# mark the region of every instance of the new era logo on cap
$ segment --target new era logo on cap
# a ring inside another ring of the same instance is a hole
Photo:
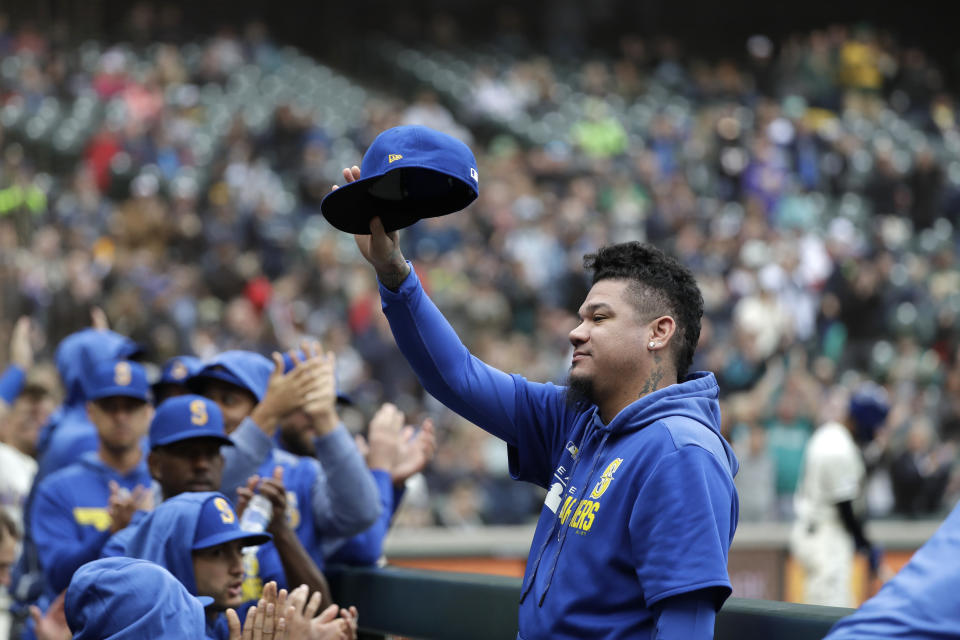
[[[374,141],[363,157],[360,179],[332,191],[322,201],[321,210],[325,218],[337,229],[353,234],[369,234],[369,222],[374,217],[379,215],[386,231],[390,231],[406,227],[423,218],[446,215],[463,209],[478,197],[479,179],[476,160],[466,144],[447,134],[422,126],[400,126],[383,131]]]

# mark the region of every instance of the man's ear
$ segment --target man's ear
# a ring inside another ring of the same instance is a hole
[[[674,318],[668,315],[664,315],[652,321],[649,325],[649,334],[648,341],[654,344],[656,348],[666,348],[676,333],[677,326]]]
[[[149,471],[152,478],[158,482],[162,481],[162,475],[160,469],[161,467],[159,458],[161,454],[155,451],[151,451],[147,457],[147,462]]]

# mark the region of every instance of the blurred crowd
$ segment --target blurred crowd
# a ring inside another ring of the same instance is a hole
[[[379,403],[390,400],[411,417],[432,416],[438,424],[437,456],[426,475],[428,492],[412,492],[398,514],[398,525],[472,526],[533,521],[543,494],[509,480],[503,445],[427,399],[398,351],[380,309],[376,283],[349,236],[338,233],[319,216],[319,201],[381,130],[400,124],[425,124],[468,140],[480,164],[480,197],[465,213],[422,221],[402,234],[402,243],[430,294],[475,354],[497,367],[538,380],[564,381],[576,308],[588,289],[580,258],[605,243],[639,238],[677,255],[697,275],[707,305],[695,368],[710,369],[720,380],[726,433],[740,454],[741,520],[789,518],[805,442],[831,406],[831,392],[868,378],[887,386],[895,406],[870,458],[869,509],[876,516],[924,517],[939,513],[960,498],[960,471],[954,449],[960,432],[960,275],[955,258],[960,207],[960,136],[954,98],[935,62],[887,34],[836,26],[776,42],[755,35],[739,57],[697,60],[678,41],[623,37],[617,53],[563,62],[524,52],[512,35],[481,51],[458,50],[449,34],[419,48],[397,44],[381,49],[387,71],[417,87],[413,97],[373,90],[361,68],[341,74],[272,41],[261,24],[190,42],[175,41],[177,15],[134,15],[145,39],[124,44],[71,42],[60,30],[0,23],[0,335],[7,335],[20,314],[34,318],[34,349],[47,358],[60,339],[87,324],[91,307],[101,306],[113,329],[144,346],[152,363],[183,353],[205,358],[230,348],[268,353],[314,336],[337,355],[338,386],[355,401],[347,426],[359,431]]]

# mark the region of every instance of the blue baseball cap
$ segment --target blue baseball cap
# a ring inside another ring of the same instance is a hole
[[[186,386],[193,392],[201,392],[206,379],[215,379],[235,385],[249,392],[256,398],[257,402],[261,401],[265,395],[270,376],[274,368],[273,362],[264,356],[254,352],[238,350],[230,350],[222,353],[203,363],[203,367],[187,380]]]
[[[149,401],[149,389],[144,368],[138,363],[125,360],[106,360],[96,364],[84,382],[87,400],[99,400],[104,398],[120,396],[134,398],[145,402]]]
[[[464,209],[479,196],[479,176],[474,155],[465,143],[447,134],[423,126],[407,125],[388,129],[377,136],[362,158],[360,179],[342,186],[326,195],[321,202],[322,215],[337,229],[354,234],[369,234],[370,219],[380,216],[386,232],[410,226],[421,218],[442,216]]]
[[[199,358],[187,355],[180,355],[169,359],[165,363],[158,379],[153,383],[153,387],[166,384],[185,385],[188,378],[194,375],[202,368],[203,364]]]
[[[204,549],[236,540],[242,541],[245,546],[254,546],[261,545],[272,540],[272,535],[265,533],[253,533],[245,531],[240,528],[239,519],[229,502],[223,494],[213,493],[202,505],[200,511],[191,548],[195,550]]]
[[[151,449],[185,440],[200,438],[218,440],[225,445],[234,444],[225,434],[221,410],[217,404],[207,398],[197,395],[189,394],[169,398],[158,406],[150,425],[149,434],[149,442]]]
[[[862,442],[868,442],[872,440],[880,426],[884,423],[889,412],[890,406],[887,391],[877,383],[869,382],[861,385],[851,394],[849,405],[849,416],[855,425],[858,439]]]
[[[64,604],[66,619],[75,639],[81,640],[159,638],[202,638],[205,630],[204,607],[213,603],[214,599],[206,596],[194,597],[167,569],[146,560],[123,557],[110,557],[83,564],[74,574],[67,589]]]

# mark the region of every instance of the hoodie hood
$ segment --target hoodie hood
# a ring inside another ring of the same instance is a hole
[[[210,378],[221,380],[242,388],[253,394],[259,403],[265,394],[270,377],[274,369],[274,365],[272,361],[264,356],[254,352],[238,350],[232,350],[224,352],[205,362],[203,367],[194,375],[187,380],[186,386],[195,393],[202,391],[203,379]]]
[[[216,492],[191,492],[181,494],[164,501],[144,518],[134,534],[126,544],[125,555],[151,561],[165,568],[182,583],[190,594],[197,595],[197,590],[193,567],[192,550],[194,535],[203,505],[209,498],[222,495]]]
[[[69,335],[60,342],[55,353],[55,362],[65,390],[64,404],[68,406],[85,402],[86,397],[83,385],[84,378],[100,361],[128,359],[139,353],[141,349],[133,340],[110,330],[88,328]]]
[[[125,555],[151,561],[164,567],[183,584],[191,594],[198,595],[193,566],[193,551],[237,540],[245,542],[244,547],[264,544],[273,539],[269,534],[248,532],[240,528],[239,519],[225,496],[218,492],[188,492],[173,497],[163,502],[144,518],[125,545]]]
[[[107,558],[88,563],[80,567],[74,575],[66,592],[65,607],[66,618],[76,640],[139,640],[143,638],[175,638],[194,639],[203,637],[205,630],[204,604],[208,604],[212,599],[199,599],[190,595],[181,583],[165,569],[151,562],[129,558]]]
[[[715,377],[711,372],[692,372],[682,383],[674,384],[642,397],[620,411],[609,424],[603,425],[596,413],[595,421],[598,429],[614,434],[624,434],[644,428],[659,420],[680,417],[688,418],[706,426],[716,434],[724,449],[732,476],[736,474],[739,464],[731,446],[721,434],[720,427],[719,388]]]

